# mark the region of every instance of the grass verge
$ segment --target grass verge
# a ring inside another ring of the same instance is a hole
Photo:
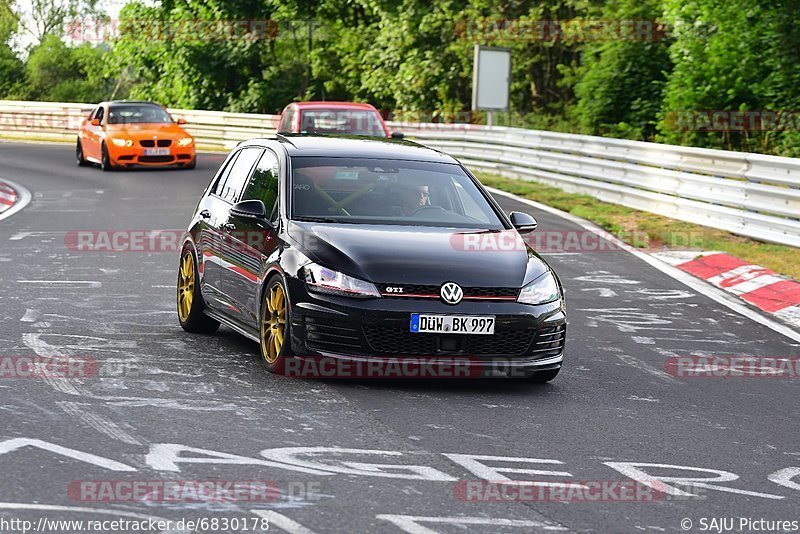
[[[673,219],[659,215],[597,200],[590,196],[570,193],[553,187],[529,181],[517,180],[486,173],[475,173],[484,184],[561,210],[593,222],[633,246],[647,250],[712,250],[723,251],[748,262],[768,268],[774,271],[800,280],[800,250],[794,247],[761,242],[724,231]]]

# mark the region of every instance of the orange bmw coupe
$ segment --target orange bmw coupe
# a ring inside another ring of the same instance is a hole
[[[183,119],[174,120],[162,105],[145,101],[111,101],[100,103],[82,123],[76,145],[76,157],[78,165],[85,166],[95,162],[105,171],[132,166],[176,166],[192,170],[196,165],[196,154],[194,138],[181,127],[187,122]]]

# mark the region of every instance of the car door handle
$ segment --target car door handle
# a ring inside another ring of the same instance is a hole
[[[211,218],[211,214],[207,209],[203,209],[199,214],[202,218],[207,219]]]
[[[232,223],[227,223],[222,226],[223,230],[227,232],[231,232],[235,230],[236,228],[236,226]]]

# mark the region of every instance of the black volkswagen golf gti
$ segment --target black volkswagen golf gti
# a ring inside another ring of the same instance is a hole
[[[552,380],[561,368],[566,332],[566,310],[561,282],[545,261],[521,237],[536,228],[536,220],[520,211],[507,216],[471,173],[446,154],[407,141],[281,135],[274,139],[252,139],[234,148],[202,196],[182,243],[177,292],[179,320],[185,331],[211,333],[222,323],[260,343],[262,357],[270,371],[282,373],[288,359],[326,358],[363,364],[390,361],[443,363],[457,359],[487,375],[521,376],[539,382]]]

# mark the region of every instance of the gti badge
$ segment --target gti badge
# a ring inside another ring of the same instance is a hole
[[[463,299],[463,290],[459,285],[453,282],[448,282],[443,284],[440,290],[440,296],[445,303],[452,305],[458,304]]]

